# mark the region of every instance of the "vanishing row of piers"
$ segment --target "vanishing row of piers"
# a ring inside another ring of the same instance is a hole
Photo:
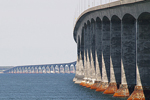
[[[33,74],[37,73],[37,74],[39,73],[43,74],[41,73],[46,73],[44,74],[49,73],[75,73],[76,68],[75,70],[76,62],[71,62],[73,63],[60,64],[56,64],[42,65],[36,65],[22,66],[17,66],[4,71],[4,73],[19,74],[29,74],[27,73]]]
[[[115,2],[91,8],[82,13],[79,17],[74,27],[74,39],[77,44],[77,57],[76,74],[73,80],[76,83],[91,89],[95,89],[98,92],[102,92],[105,94],[113,94],[114,97],[128,97],[128,100],[141,100],[150,99],[150,0],[120,0]]]

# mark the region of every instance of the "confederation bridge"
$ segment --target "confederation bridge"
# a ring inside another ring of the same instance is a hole
[[[102,5],[95,6],[88,9],[81,13],[75,23],[73,34],[75,42],[77,43],[77,59],[76,74],[73,80],[76,83],[91,89],[94,89],[99,92],[103,92],[103,94],[113,94],[114,97],[128,97],[128,100],[150,100],[150,0],[119,0],[114,2],[113,2]]]
[[[75,62],[68,63],[56,64],[52,64],[38,65],[32,65],[18,66],[12,68],[7,70],[3,71],[3,73],[10,73],[15,74],[30,73],[75,73],[76,67],[75,69],[76,64],[76,60]]]

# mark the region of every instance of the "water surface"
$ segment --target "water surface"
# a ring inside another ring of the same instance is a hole
[[[96,92],[95,90],[91,90],[89,89],[73,83],[72,80],[73,79],[75,75],[73,74],[0,74],[0,100],[125,100],[128,98],[115,98],[111,96],[113,95],[107,95],[103,94],[100,92]]]

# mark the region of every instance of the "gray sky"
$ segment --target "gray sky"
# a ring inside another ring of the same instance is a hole
[[[14,65],[12,66],[20,65],[41,64],[62,63],[67,62],[71,62],[76,60],[76,44],[73,38],[73,21],[75,9],[77,5],[75,0],[0,0],[0,66]]]
[[[11,65],[9,66],[24,65],[44,64],[59,63],[65,63],[71,62],[76,60],[77,51],[76,47],[77,47],[75,42],[73,38],[73,20],[76,18],[74,17],[79,15],[79,7],[77,4],[79,5],[79,1],[80,1],[80,5],[82,5],[80,8],[80,12],[83,11],[88,8],[88,4],[90,8],[94,5],[97,5],[107,3],[110,1],[116,1],[118,0],[0,0],[0,66],[6,66]]]

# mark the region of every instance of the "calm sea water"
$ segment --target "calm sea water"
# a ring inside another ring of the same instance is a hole
[[[73,79],[75,75],[73,74],[0,74],[0,100],[125,100],[128,98],[115,98],[111,96],[113,95],[105,95],[100,92],[97,92],[73,83],[72,80]]]

